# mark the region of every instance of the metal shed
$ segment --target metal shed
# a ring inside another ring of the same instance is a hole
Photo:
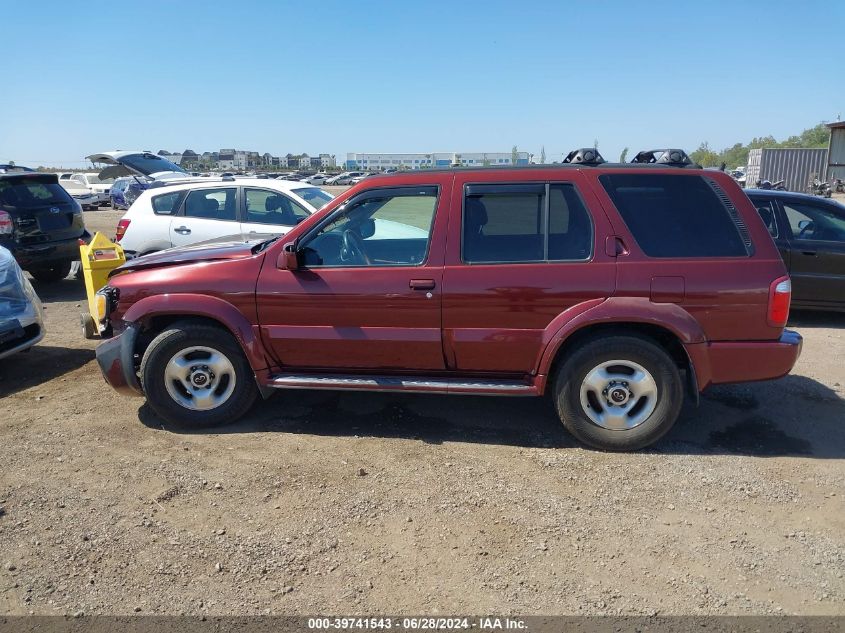
[[[784,179],[787,190],[802,192],[807,191],[808,185],[814,177],[823,178],[827,167],[828,149],[780,148],[764,148],[749,150],[746,180],[748,187],[754,187],[757,180],[768,180],[774,182]]]
[[[831,131],[830,143],[829,145],[827,165],[827,180],[831,181],[836,178],[842,179],[845,182],[845,121],[827,124]]]

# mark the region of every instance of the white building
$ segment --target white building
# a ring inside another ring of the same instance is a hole
[[[332,168],[336,167],[336,160],[334,155],[332,155],[321,153],[319,156],[322,169],[328,168]]]
[[[436,152],[432,153],[347,153],[346,168],[375,171],[391,168],[420,169],[444,167],[455,165],[467,167],[496,166],[510,166],[512,162],[512,152],[493,152],[483,153],[461,152]],[[517,165],[529,165],[529,152],[517,152]]]

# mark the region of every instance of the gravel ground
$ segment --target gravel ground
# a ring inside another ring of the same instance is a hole
[[[712,389],[697,408],[688,404],[672,434],[648,452],[609,455],[580,448],[564,433],[547,400],[287,391],[258,406],[241,423],[209,432],[182,433],[164,426],[139,399],[121,397],[105,385],[93,360],[95,343],[83,339],[76,323],[85,298],[80,281],[37,286],[47,309],[48,337],[29,353],[0,361],[0,614],[44,614],[481,613],[566,614],[845,614],[845,364],[845,315],[795,314],[792,324],[805,335],[805,351],[793,374],[779,381]],[[119,212],[86,212],[88,226],[112,234]]]

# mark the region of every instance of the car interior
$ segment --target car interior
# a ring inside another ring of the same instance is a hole
[[[310,267],[331,266],[387,266],[418,265],[424,261],[428,243],[428,235],[416,237],[418,228],[385,218],[375,217],[392,200],[397,198],[369,199],[355,205],[327,225],[303,247],[303,264]],[[404,231],[409,237],[393,236]],[[388,236],[388,222],[393,232]]]

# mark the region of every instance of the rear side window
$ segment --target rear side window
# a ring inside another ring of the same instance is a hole
[[[532,184],[468,185],[465,193],[463,223],[463,261],[469,263],[521,263],[588,259],[591,254],[592,239],[592,224],[588,213],[573,184]]]
[[[602,175],[600,180],[633,236],[645,254],[651,257],[675,258],[696,257],[736,257],[749,255],[749,249],[740,232],[744,227],[735,211],[728,208],[714,185],[699,175],[666,175],[621,173]]]
[[[152,197],[151,203],[155,213],[161,215],[171,215],[175,214],[182,193],[177,191]]]

